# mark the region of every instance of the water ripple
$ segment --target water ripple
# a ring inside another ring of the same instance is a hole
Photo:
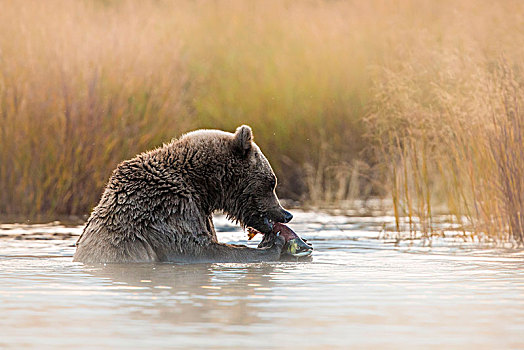
[[[524,251],[483,245],[452,234],[428,242],[421,239],[398,240],[383,234],[383,226],[395,223],[392,217],[358,218],[297,211],[291,227],[315,246],[312,261],[242,264],[148,264],[89,266],[71,262],[75,242],[82,229],[54,223],[43,225],[0,225],[0,347],[72,347],[149,348],[153,347],[194,348],[273,348],[301,347],[306,348],[406,348],[437,347],[522,348],[524,344]],[[236,226],[218,215],[215,225],[222,241],[256,245]]]

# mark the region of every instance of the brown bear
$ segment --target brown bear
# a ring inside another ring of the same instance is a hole
[[[211,214],[218,209],[225,212],[230,219],[237,221],[244,227],[252,227],[270,236],[274,222],[290,222],[292,214],[283,209],[275,193],[276,177],[268,161],[253,140],[252,131],[249,126],[243,125],[237,129],[235,134],[216,130],[196,130],[154,150],[140,154],[133,159],[122,162],[113,172],[98,205],[94,208],[78,241],[74,261],[89,263],[172,262],[251,262],[279,260],[284,241],[283,237],[275,237],[269,247],[255,248],[218,242]]]

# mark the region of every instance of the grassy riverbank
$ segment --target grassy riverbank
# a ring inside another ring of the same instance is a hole
[[[455,214],[456,220],[477,232],[485,232],[494,237],[522,240],[524,203],[524,117],[522,112],[524,97],[524,4],[520,1],[403,1],[399,2],[279,1],[73,1],[3,1],[0,13],[0,213],[29,215],[80,215],[89,211],[98,199],[110,172],[119,162],[192,129],[207,127],[233,131],[239,124],[250,124],[260,145],[278,173],[281,197],[322,205],[371,196],[391,196],[398,218],[405,216],[422,231],[432,231],[431,218],[436,206]]]

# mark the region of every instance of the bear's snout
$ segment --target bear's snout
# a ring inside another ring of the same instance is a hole
[[[274,222],[287,223],[293,218],[292,214],[286,210],[280,207],[280,208],[268,213],[269,219]]]
[[[283,209],[282,209],[284,216],[284,218],[283,223],[287,223],[292,220],[293,216],[291,213]]]

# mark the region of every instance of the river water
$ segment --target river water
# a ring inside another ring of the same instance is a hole
[[[296,212],[290,227],[313,244],[315,249],[311,261],[243,264],[200,264],[190,265],[156,264],[89,266],[71,262],[75,243],[82,227],[69,227],[56,223],[40,225],[0,224],[0,348],[186,348],[241,349],[290,348],[305,349],[370,348],[469,348],[473,349],[524,348],[524,250],[482,246],[470,240],[453,237],[453,233],[431,240],[387,238],[380,230],[393,224],[391,217],[351,217],[302,212]],[[226,242],[247,243],[245,233],[221,216],[216,216],[215,223],[219,239]]]

